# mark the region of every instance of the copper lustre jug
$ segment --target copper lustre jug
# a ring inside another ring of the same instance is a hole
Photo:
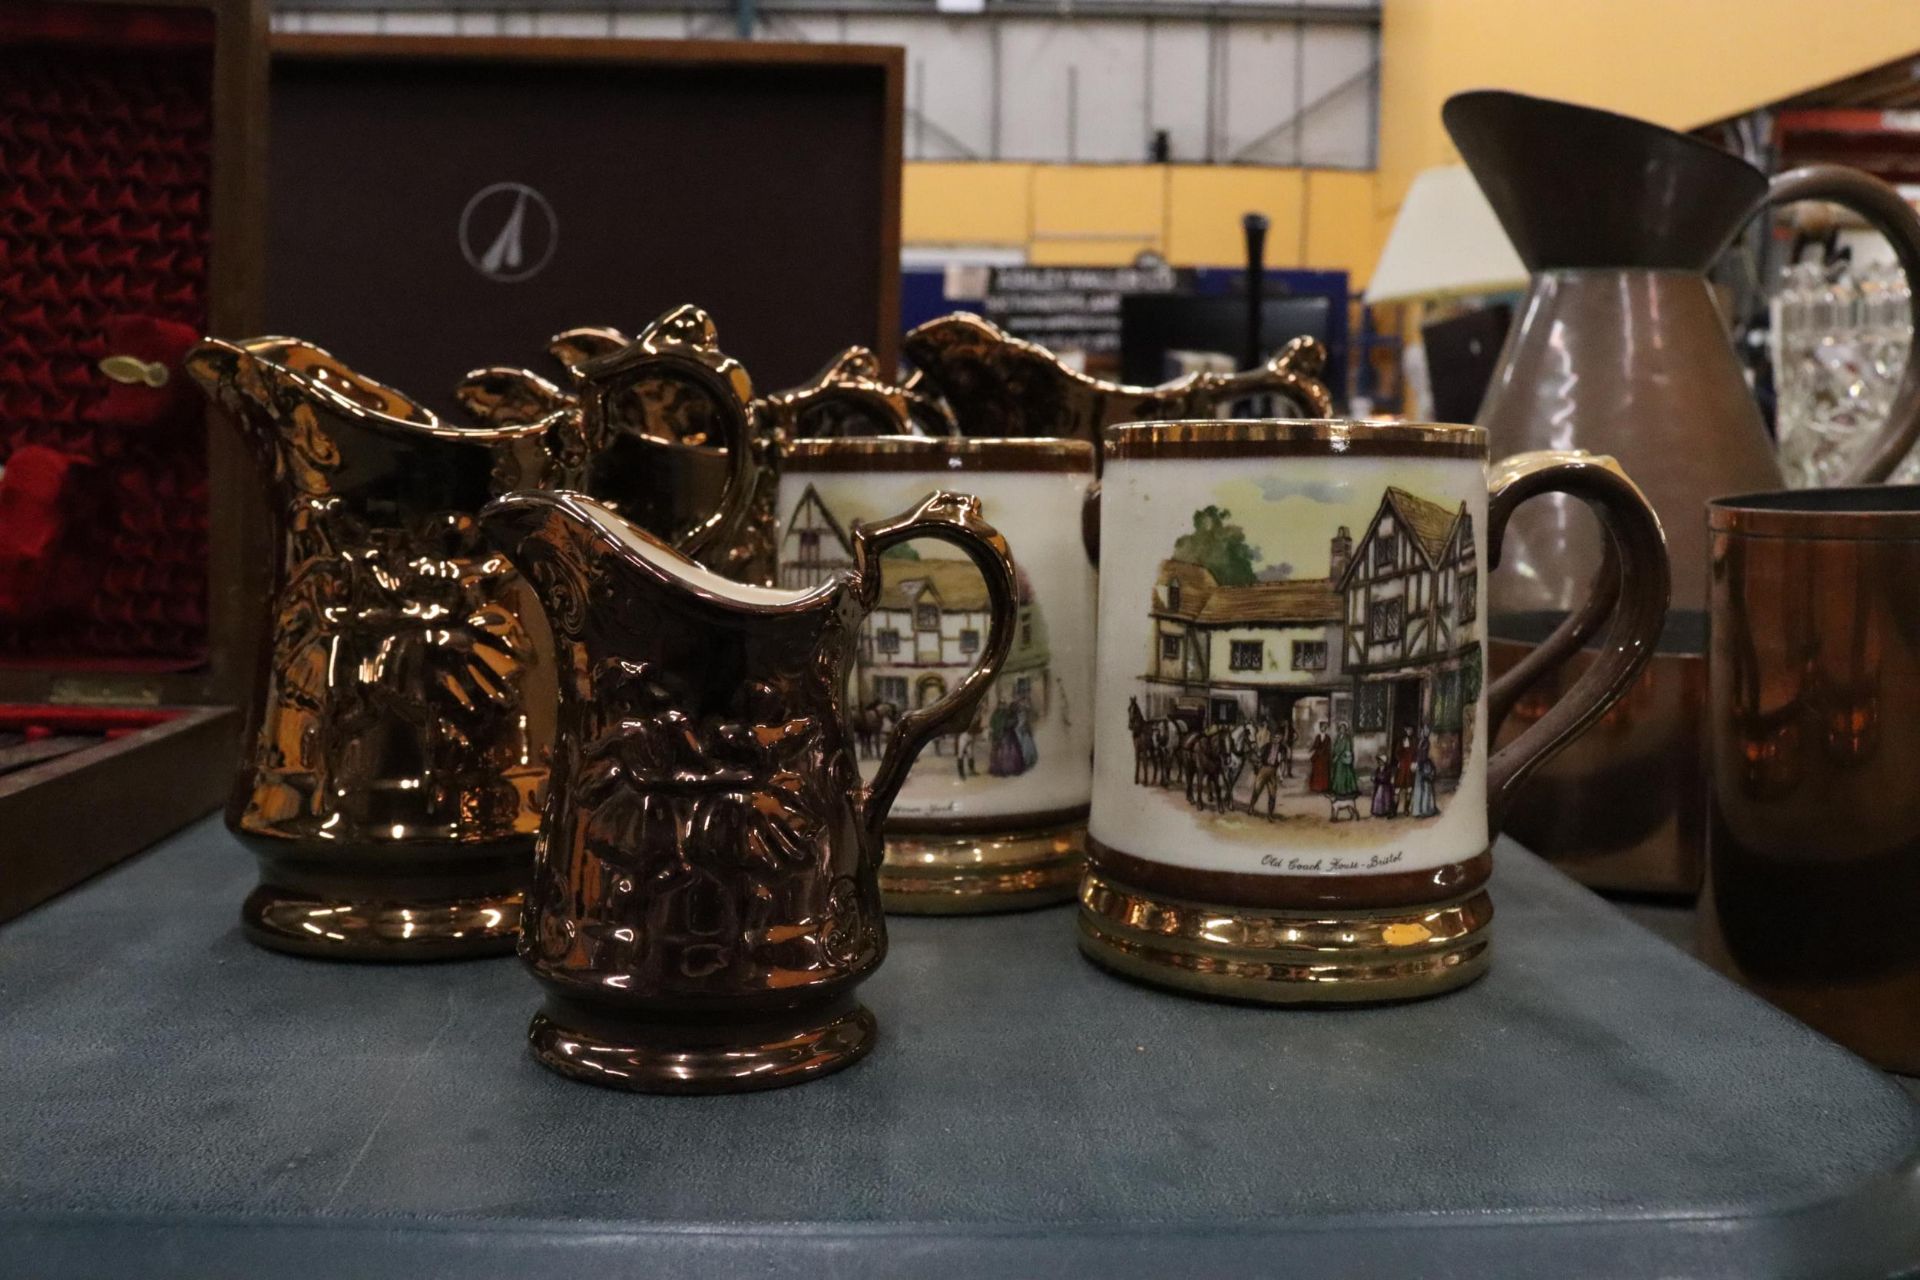
[[[553,670],[527,620],[539,612],[513,565],[486,544],[476,518],[482,505],[508,491],[587,482],[595,405],[507,427],[457,427],[302,341],[263,337],[239,343],[208,340],[189,353],[186,368],[250,440],[262,471],[277,542],[268,636],[226,822],[261,863],[261,879],[241,911],[249,938],[271,948],[332,959],[428,960],[511,951],[543,800],[557,708]],[[735,483],[728,508],[674,524],[689,546],[711,542],[735,524],[751,484]],[[600,386],[617,393],[689,352],[616,355]],[[649,509],[680,515],[666,500]]]
[[[1768,178],[1749,163],[1702,140],[1610,112],[1500,90],[1457,94],[1443,107],[1444,124],[1533,278],[1478,416],[1496,455],[1546,449],[1578,449],[1611,455],[1639,482],[1667,531],[1672,568],[1672,612],[1659,648],[1640,680],[1597,728],[1544,770],[1510,815],[1507,831],[1598,888],[1689,893],[1699,884],[1702,840],[1699,726],[1704,686],[1704,610],[1708,559],[1704,504],[1718,495],[1784,486],[1774,447],[1745,379],[1705,272],[1747,221],[1771,205],[1814,198],[1846,204],[1887,235],[1910,278],[1920,279],[1920,220],[1891,187],[1861,172],[1822,164]],[[1516,513],[1502,553],[1508,572],[1491,581],[1490,661],[1500,671],[1528,656],[1587,594],[1603,562],[1599,528],[1566,498],[1550,495]],[[1920,362],[1911,352],[1887,421],[1858,459],[1848,484],[1883,480],[1920,435]],[[1518,732],[1555,702],[1597,660],[1591,649],[1559,667],[1518,704],[1509,732]]]
[[[1196,372],[1152,388],[1114,383],[1074,370],[1047,348],[1015,336],[973,313],[957,312],[922,323],[905,336],[902,349],[917,371],[907,386],[920,393],[930,389],[946,401],[962,434],[992,438],[1053,437],[1085,439],[1098,445],[1103,428],[1126,422],[1179,419],[1208,414],[1236,400],[1270,393],[1291,403],[1299,417],[1328,418],[1333,400],[1321,377],[1328,356],[1325,346],[1315,338],[1301,337],[1289,341],[1260,367],[1231,374]]]
[[[922,745],[970,719],[1012,646],[1016,581],[1004,540],[980,518],[977,499],[937,491],[902,516],[850,528],[850,567],[805,590],[744,586],[695,564],[592,500],[573,494],[515,493],[482,513],[487,532],[538,593],[560,667],[559,746],[525,909],[520,953],[547,992],[528,1032],[537,1060],[565,1076],[611,1087],[650,1092],[731,1092],[800,1083],[852,1063],[871,1046],[876,1024],[853,990],[883,960],[886,938],[878,878],[884,819]],[[983,575],[989,599],[987,634],[976,662],[944,696],[899,718],[866,786],[860,779],[845,694],[865,618],[881,598],[880,558],[889,548],[921,536],[954,543]]]

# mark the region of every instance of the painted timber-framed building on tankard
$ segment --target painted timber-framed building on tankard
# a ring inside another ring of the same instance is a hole
[[[1328,577],[1222,586],[1205,567],[1181,559],[1164,560],[1156,574],[1150,610],[1154,623],[1145,677],[1144,715],[1180,721],[1190,730],[1245,723],[1293,724],[1304,740],[1319,725],[1349,725],[1364,759],[1411,735],[1416,742],[1430,735],[1439,774],[1456,777],[1462,766],[1463,717],[1478,695],[1483,664],[1477,614],[1478,564],[1472,519],[1464,504],[1450,508],[1397,487],[1387,488],[1357,544],[1344,524],[1328,540]]]
[[[1155,620],[1147,677],[1146,715],[1180,721],[1192,729],[1207,725],[1262,721],[1278,725],[1311,699],[1318,719],[1330,719],[1339,713],[1334,703],[1349,696],[1340,678],[1342,606],[1333,578],[1270,581],[1244,586],[1221,586],[1210,571],[1197,564],[1171,559],[1162,562],[1156,578],[1151,612]]]
[[[794,509],[781,540],[778,567],[778,586],[790,589],[806,589],[818,586],[853,568],[851,544],[845,529],[825,504],[814,487],[809,484]]]
[[[880,600],[861,631],[854,700],[858,707],[884,706],[896,713],[938,702],[976,664],[987,627],[989,604],[985,581],[970,561],[960,559],[907,556],[888,556],[883,563]],[[1050,656],[1046,624],[1026,574],[1016,567],[1017,613],[1012,650],[992,688],[983,711],[1018,702],[1035,722],[1046,719],[1051,701]],[[781,543],[779,584],[788,588],[811,588],[852,566],[851,546],[843,524],[811,485],[797,501]],[[931,750],[943,755],[952,745],[940,739]]]
[[[1342,667],[1352,680],[1355,741],[1362,750],[1397,742],[1410,731],[1416,740],[1430,732],[1435,761],[1442,776],[1456,776],[1462,767],[1464,718],[1480,693],[1483,663],[1478,622],[1478,564],[1472,517],[1463,503],[1451,508],[1390,486],[1338,581],[1344,605]]]

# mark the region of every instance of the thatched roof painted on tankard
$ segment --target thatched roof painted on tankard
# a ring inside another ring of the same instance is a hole
[[[1269,624],[1320,624],[1340,621],[1344,614],[1343,598],[1329,578],[1266,582],[1242,587],[1219,587],[1212,592],[1195,620],[1202,625]]]
[[[1213,592],[1221,589],[1211,572],[1198,564],[1176,559],[1163,560],[1155,581],[1150,613],[1192,621],[1196,619]],[[1178,608],[1168,607],[1167,585],[1178,582],[1180,586]]]

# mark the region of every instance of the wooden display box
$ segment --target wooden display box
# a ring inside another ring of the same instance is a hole
[[[358,369],[443,412],[455,412],[450,391],[468,370],[487,364],[528,365],[557,376],[543,357],[550,334],[582,324],[637,330],[672,307],[692,302],[713,314],[724,350],[744,363],[761,393],[804,383],[837,351],[857,342],[897,360],[903,50],[883,47],[741,42],[281,35],[273,38],[271,178],[266,313],[269,330],[309,339]]]
[[[188,335],[257,333],[264,194],[265,0],[10,0],[0,8],[0,374],[0,463],[47,481],[35,490],[16,483],[0,510],[0,727],[15,761],[50,734],[91,733],[95,744],[0,775],[0,920],[23,911],[218,806],[228,788],[263,615],[267,565],[254,469],[236,433],[213,419],[172,361]],[[100,360],[129,354],[148,360],[162,386],[110,379]],[[59,554],[34,558],[34,520],[57,532]]]

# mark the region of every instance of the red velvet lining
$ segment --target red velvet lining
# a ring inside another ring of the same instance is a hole
[[[0,466],[0,666],[185,669],[205,662],[208,561],[205,440],[199,405],[175,365],[186,344],[206,329],[213,18],[203,10],[9,1],[0,10]],[[118,354],[167,370],[164,386],[114,381],[98,368],[102,357]]]

